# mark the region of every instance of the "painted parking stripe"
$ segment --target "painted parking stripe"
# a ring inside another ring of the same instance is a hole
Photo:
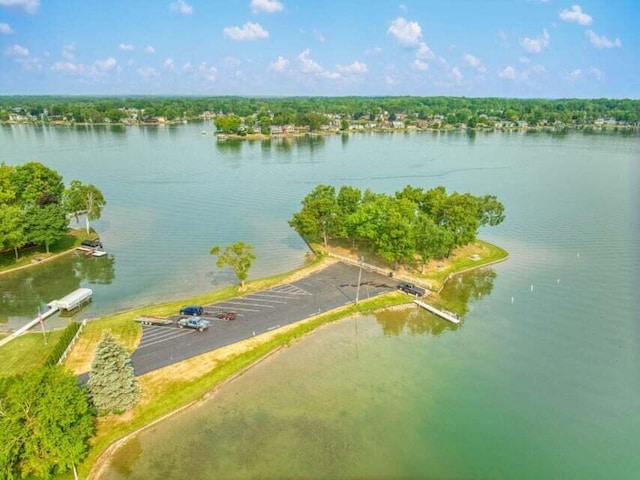
[[[185,331],[177,333],[170,337],[166,337],[160,340],[149,342],[139,346],[138,349],[140,349],[155,345],[166,342],[185,335],[189,335],[195,333],[195,329],[194,331]]]
[[[256,312],[260,312],[260,310],[244,308],[240,308],[235,306],[236,305],[231,306],[231,305],[227,308],[232,309],[235,311]],[[219,305],[223,305],[225,304],[221,304]]]
[[[293,295],[312,295],[311,293],[301,288],[291,284],[286,284],[282,286],[271,290],[281,293],[285,293]]]
[[[268,298],[263,298],[261,297],[257,298],[253,298],[252,299],[253,295],[250,297],[244,297],[248,300],[254,300],[264,302],[274,303],[281,304],[286,304],[287,302],[280,300],[272,300]]]
[[[252,297],[257,296],[259,297],[274,298],[285,300],[289,300],[293,299],[296,295],[276,295],[269,293],[271,291],[266,291],[266,292],[251,294]],[[282,292],[276,292],[279,293],[284,293]]]
[[[148,340],[151,339],[151,340],[162,337],[171,336],[176,333],[176,329],[172,328],[158,328],[151,331],[147,330],[143,332],[143,337],[140,343],[143,343]]]
[[[225,302],[226,304],[235,305],[243,305],[257,307],[273,308],[275,306],[271,305],[261,304],[255,303],[245,302],[238,299],[238,301],[229,301]]]

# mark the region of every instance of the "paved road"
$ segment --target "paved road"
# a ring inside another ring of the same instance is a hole
[[[251,337],[355,301],[357,290],[359,267],[337,263],[297,281],[223,302],[204,306],[204,318],[210,320],[212,326],[204,332],[188,329],[180,329],[174,326],[143,326],[143,335],[139,346],[131,357],[137,376]],[[397,281],[379,274],[362,270],[359,294],[361,300],[381,294],[395,288]],[[215,316],[220,311],[235,312],[237,316],[233,321],[219,319]]]

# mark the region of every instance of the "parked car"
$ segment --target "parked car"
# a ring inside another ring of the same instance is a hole
[[[220,311],[215,313],[216,318],[231,321],[231,320],[235,320],[237,315],[235,312],[224,311]]]
[[[180,311],[180,315],[199,316],[203,314],[204,310],[202,306],[196,305],[190,305],[192,306],[187,306],[182,308]]]
[[[406,282],[402,282],[397,285],[398,289],[403,291],[408,294],[421,297],[425,295],[426,290],[411,283]]]
[[[189,328],[196,329],[201,332],[209,328],[210,323],[208,321],[196,316],[191,316],[193,317],[183,318],[179,319],[177,323],[179,328]]]

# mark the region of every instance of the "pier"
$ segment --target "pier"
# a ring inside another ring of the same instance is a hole
[[[49,317],[61,310],[67,310],[67,311],[75,309],[90,301],[93,293],[91,289],[85,288],[80,288],[59,300],[55,300],[47,304],[48,308],[45,312],[40,312],[36,318],[14,332],[0,341],[0,347],[26,332]]]
[[[459,325],[460,321],[454,314],[440,310],[426,303],[419,300],[413,300],[417,305],[442,318],[450,322]]]

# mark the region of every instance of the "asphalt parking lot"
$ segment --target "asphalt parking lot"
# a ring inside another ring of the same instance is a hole
[[[165,326],[143,325],[143,334],[140,344],[131,357],[137,376],[172,364],[304,319],[355,301],[357,295],[360,300],[379,295],[395,288],[397,281],[379,274],[362,270],[359,290],[358,285],[359,268],[338,262],[297,281],[222,302],[203,306],[204,314],[200,316],[210,321],[210,328],[202,333],[191,329],[179,329],[175,324]],[[227,320],[217,317],[222,312],[235,314],[235,320]]]

